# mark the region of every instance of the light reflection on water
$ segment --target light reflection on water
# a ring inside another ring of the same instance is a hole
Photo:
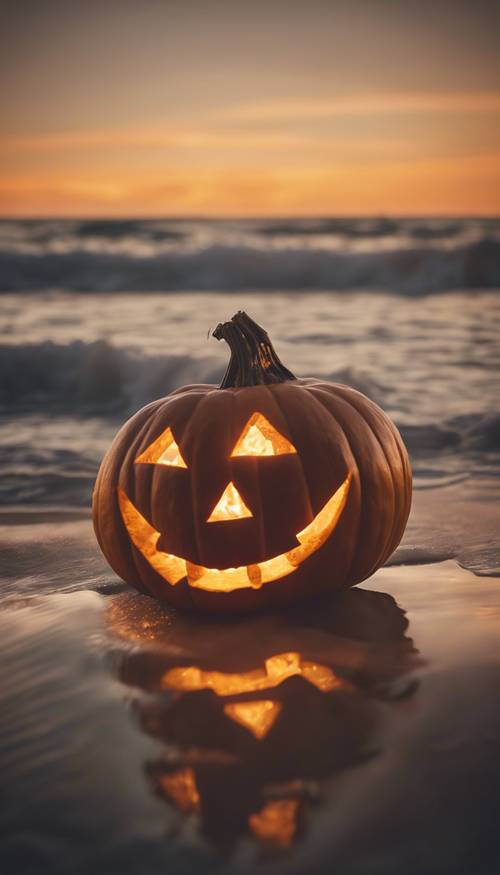
[[[159,871],[216,872],[229,852],[232,872],[261,872],[261,854],[273,853],[275,871],[365,873],[379,875],[422,874],[422,861],[441,860],[443,874],[492,873],[499,850],[495,825],[500,783],[498,682],[500,667],[500,602],[497,578],[478,578],[449,561],[433,565],[383,568],[369,582],[320,608],[303,606],[288,614],[221,621],[180,616],[135,593],[105,596],[86,590],[68,592],[6,599],[0,612],[0,633],[3,644],[0,720],[3,783],[6,801],[2,816],[7,838],[0,844],[1,871],[65,871],[155,875]],[[173,689],[172,670],[197,667],[198,689]],[[60,568],[75,546],[53,541]],[[231,686],[230,695],[218,695],[209,679]],[[245,690],[236,693],[237,680],[243,678]],[[267,674],[274,683],[264,687]]]
[[[390,710],[390,699],[414,695],[416,687],[410,676],[418,661],[403,612],[387,594],[356,589],[313,607],[303,607],[285,614],[222,621],[180,616],[145,597],[125,594],[114,599],[106,615],[112,633],[136,646],[124,652],[118,662],[118,676],[127,686],[150,694],[134,696],[134,714],[142,730],[164,744],[163,755],[147,762],[146,773],[156,795],[186,815],[195,815],[204,836],[227,849],[244,836],[252,836],[268,848],[282,848],[302,836],[335,775],[350,769],[375,755],[375,735],[381,718],[380,701]],[[395,681],[409,675],[406,684]]]

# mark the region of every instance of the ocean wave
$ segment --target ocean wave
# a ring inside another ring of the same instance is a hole
[[[105,340],[90,342],[76,341],[68,344],[44,343],[0,346],[0,407],[5,411],[27,412],[38,411],[46,414],[53,411],[75,415],[126,416],[152,400],[166,395],[181,386],[196,383],[219,384],[225,367],[216,359],[209,356],[199,358],[188,355],[149,355],[140,351],[114,347]],[[468,414],[440,423],[414,425],[399,421],[398,425],[408,446],[425,453],[451,449],[461,446],[472,451],[495,451],[500,449],[500,415],[494,412],[486,414]],[[352,386],[385,408],[391,405],[391,388],[353,367],[343,367],[331,372],[316,375],[323,379]]]
[[[162,223],[148,222],[141,220],[91,220],[78,223],[74,230],[75,237],[84,238],[96,238],[115,239],[137,237],[141,237],[155,241],[170,240],[181,240],[186,236],[182,230],[165,227]]]
[[[460,236],[464,230],[464,220],[403,220],[384,218],[349,219],[345,217],[319,220],[297,220],[280,222],[274,221],[261,224],[257,229],[259,233],[273,237],[304,235],[331,235],[357,239],[372,239],[388,237],[394,238],[403,234],[408,237],[420,240],[441,240]],[[493,221],[484,220],[477,225],[478,229],[486,233],[497,224]]]
[[[66,345],[49,342],[0,347],[0,411],[3,428],[0,444],[0,504],[10,508],[87,508],[100,459],[122,422],[143,405],[183,385],[194,382],[219,383],[224,366],[213,357],[197,358],[190,355],[150,354],[138,350],[116,347],[103,340],[92,342],[75,341]],[[416,425],[411,411],[407,416],[402,411],[394,417],[411,454],[417,489],[451,486],[469,476],[472,470],[487,470],[498,474],[500,443],[500,414],[465,413],[457,417],[441,421],[423,421]],[[340,367],[319,377],[353,386],[390,411],[393,389],[374,376],[354,367]]]
[[[103,340],[87,343],[78,341],[67,344],[56,344],[50,341],[39,344],[23,344],[16,346],[0,346],[0,370],[2,374],[0,385],[0,404],[3,408],[27,411],[39,409],[78,412],[87,415],[95,413],[112,415],[118,412],[132,412],[153,400],[166,395],[181,386],[193,383],[219,384],[225,368],[214,357],[196,358],[186,355],[149,355],[115,347]],[[325,379],[350,385],[382,404],[387,390],[375,380],[357,372],[352,368],[342,368],[335,372],[322,375]]]
[[[148,356],[114,347],[105,341],[86,342],[78,341],[67,344],[58,344],[48,341],[43,343],[0,347],[0,370],[2,374],[0,385],[0,404],[6,409],[15,408],[25,410],[47,408],[88,413],[96,412],[112,414],[116,411],[133,410],[184,385],[195,382],[220,383],[223,371],[219,363],[209,358],[195,359],[189,356],[175,355]]]
[[[0,291],[30,291],[54,288],[86,292],[182,291],[301,290],[307,289],[324,290],[377,289],[408,295],[419,295],[455,289],[492,288],[500,286],[500,242],[492,237],[485,237],[473,243],[452,247],[420,246],[354,252],[311,247],[273,247],[213,245],[195,250],[178,248],[141,255],[124,252],[85,250],[25,252],[9,248],[0,251]]]

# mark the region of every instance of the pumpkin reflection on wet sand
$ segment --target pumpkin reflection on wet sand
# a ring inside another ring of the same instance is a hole
[[[243,313],[237,313],[232,320],[216,327],[215,336],[228,342],[232,357],[220,387],[208,385],[187,386],[145,407],[125,424],[103,460],[93,495],[94,528],[100,545],[111,566],[129,584],[174,606],[216,612],[242,612],[283,605],[322,592],[347,588],[365,579],[384,563],[398,545],[405,528],[411,501],[411,472],[407,452],[396,428],[378,406],[350,387],[312,378],[297,379],[280,361],[265,331]]]
[[[249,835],[267,847],[284,847],[300,836],[324,796],[332,793],[336,777],[374,754],[374,737],[383,707],[391,707],[390,698],[413,691],[413,680],[396,682],[396,678],[411,671],[416,659],[412,641],[405,636],[407,620],[390,595],[354,589],[316,605],[248,618],[220,620],[180,615],[142,596],[123,595],[115,598],[107,615],[112,633],[135,645],[119,655],[118,672],[122,682],[141,691],[133,705],[142,730],[166,744],[165,755],[147,764],[146,771],[156,793],[183,814],[195,817],[207,839],[230,849],[238,838]]]

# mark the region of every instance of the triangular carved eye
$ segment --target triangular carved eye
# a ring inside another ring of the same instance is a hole
[[[140,463],[159,464],[177,467],[188,468],[181,454],[170,427],[168,427],[144,452],[135,459],[135,463]]]
[[[279,433],[261,413],[254,413],[247,422],[232,452],[230,457],[253,456],[271,456],[296,453],[296,449],[283,435]]]
[[[232,481],[230,481],[221,496],[208,519],[207,522],[226,521],[250,517],[254,516],[253,515],[243,500],[236,487]]]

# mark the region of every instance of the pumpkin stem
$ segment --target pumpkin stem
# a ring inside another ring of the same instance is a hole
[[[217,325],[212,335],[219,340],[225,339],[231,349],[231,356],[229,364],[220,386],[221,389],[228,388],[281,383],[296,378],[282,363],[277,355],[269,338],[267,332],[256,323],[243,311],[238,311],[230,321]]]

